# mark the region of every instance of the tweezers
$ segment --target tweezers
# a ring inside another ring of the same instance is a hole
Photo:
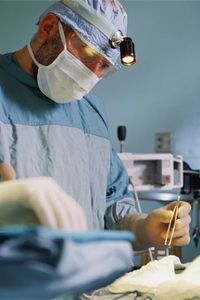
[[[176,221],[178,217],[178,212],[180,197],[179,195],[175,206],[173,210],[172,214],[168,227],[166,237],[164,243],[164,245],[169,246],[170,246],[172,241],[175,229],[176,223]],[[171,231],[171,237],[170,234],[170,229]]]

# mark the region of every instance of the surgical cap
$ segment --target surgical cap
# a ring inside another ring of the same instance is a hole
[[[120,53],[118,48],[116,49],[112,49],[109,44],[109,40],[107,36],[103,33],[96,27],[83,18],[68,7],[61,1],[55,3],[48,8],[40,17],[39,22],[41,18],[49,13],[53,13],[58,16],[61,21],[66,24],[70,26],[84,39],[91,44],[106,56],[110,60],[115,64]],[[125,36],[127,32],[127,15],[122,6],[117,0],[74,0],[74,2],[78,2],[90,11],[90,10],[94,10],[97,15],[105,18],[109,22],[118,30]]]

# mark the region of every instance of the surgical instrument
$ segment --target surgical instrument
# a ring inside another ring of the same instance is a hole
[[[173,238],[176,224],[176,221],[178,217],[178,212],[180,197],[179,195],[175,206],[174,207],[170,221],[168,227],[166,236],[165,240],[164,245],[170,246]],[[171,231],[171,236],[170,234]]]

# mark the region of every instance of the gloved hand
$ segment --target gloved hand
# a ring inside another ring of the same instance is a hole
[[[32,211],[35,215],[35,220],[38,220],[39,225],[47,226],[51,228],[60,228],[67,229],[71,231],[85,231],[87,228],[87,222],[82,208],[68,195],[60,188],[54,180],[48,177],[43,177],[39,178],[32,178],[8,181],[0,183],[0,222],[4,216],[4,212],[8,214],[10,211],[9,218],[15,218],[16,211],[22,210],[21,216]],[[11,224],[15,224],[15,220],[11,220]],[[24,224],[22,219],[20,224]]]
[[[173,209],[177,201],[172,202],[161,208],[153,210],[150,214],[139,214],[141,213],[126,216],[124,219],[122,219],[118,225],[118,229],[128,230],[132,231],[135,235],[134,249],[137,250],[147,248],[151,246],[160,247],[160,248],[165,247],[164,243],[167,231],[168,225],[170,221],[172,214]],[[179,201],[178,217],[176,223],[174,235],[172,242],[172,245],[180,246],[188,244],[190,241],[189,230],[189,226],[191,219],[189,213],[192,207],[187,202]]]
[[[150,246],[165,247],[164,244],[165,239],[169,222],[171,218],[173,209],[177,201],[174,201],[161,208],[154,210],[147,215],[143,215],[140,217],[138,217],[137,235],[139,236],[140,243],[146,244],[146,243]],[[172,245],[179,246],[187,245],[190,241],[189,229],[189,225],[191,221],[189,214],[191,208],[190,204],[186,202],[180,201],[178,211],[178,217],[176,221],[175,229],[172,241]]]

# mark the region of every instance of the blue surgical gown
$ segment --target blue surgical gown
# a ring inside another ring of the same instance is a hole
[[[64,104],[58,104],[47,98],[39,89],[36,80],[20,68],[14,58],[13,54],[0,55],[0,162],[10,163],[14,168],[18,178],[45,176],[50,176],[71,196],[81,205],[85,212],[90,229],[102,229],[106,228],[115,229],[118,222],[126,215],[136,212],[135,206],[132,196],[128,191],[128,177],[121,161],[112,149],[106,117],[103,104],[95,95],[87,94],[82,100]]]

